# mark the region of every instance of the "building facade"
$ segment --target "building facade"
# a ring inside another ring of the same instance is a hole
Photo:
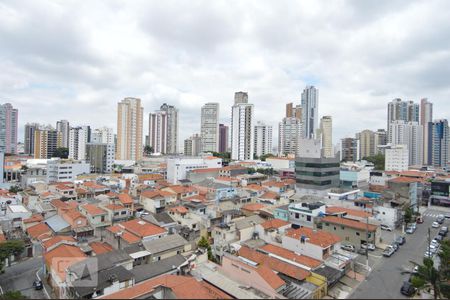
[[[432,124],[432,165],[436,167],[446,167],[448,163],[449,159],[449,127],[447,119],[443,119],[439,120],[435,120]]]
[[[358,139],[352,138],[343,138],[341,141],[340,156],[340,160],[343,161],[351,161],[355,162],[359,160],[360,160],[360,142]]]
[[[66,120],[61,120],[56,122],[56,130],[62,133],[62,147],[69,148],[69,142],[70,126],[69,122]]]
[[[219,148],[219,103],[206,103],[201,109],[201,144],[202,142],[201,151],[204,152],[218,152]]]
[[[112,165],[114,164],[115,152],[115,148],[114,144],[110,143],[111,144],[103,143],[87,143],[86,146],[86,160],[90,165],[90,171],[93,173],[103,174],[107,174],[112,172]]]
[[[34,158],[46,159],[52,158],[57,148],[62,147],[62,133],[54,129],[47,128],[45,129],[36,129],[34,137]]]
[[[403,171],[408,170],[409,160],[409,154],[408,150],[407,145],[392,145],[388,144],[385,148],[385,171]]]
[[[68,158],[79,160],[84,160],[86,157],[86,144],[91,142],[91,131],[89,126],[80,126],[78,127],[74,127],[70,129],[69,138],[69,154]],[[61,138],[62,140],[62,133]]]
[[[231,130],[231,158],[234,160],[249,160],[253,159],[254,149],[254,132],[253,128],[254,118],[254,105],[248,103],[248,94],[243,92],[235,92],[235,103],[232,107]]]
[[[229,131],[229,127],[223,124],[219,124],[219,152],[226,152],[228,151]]]
[[[333,149],[332,136],[332,117],[330,116],[324,116],[321,118],[320,125],[320,131],[322,143],[322,156],[326,158],[329,158],[334,157]]]
[[[286,117],[288,118],[293,117],[301,120],[302,118],[302,108],[300,105],[294,106],[293,103],[289,103],[287,104],[286,105]]]
[[[10,103],[6,103],[0,106],[0,152],[13,154],[17,154],[17,146],[18,124],[18,109],[13,107]]]
[[[24,140],[24,154],[27,155],[34,155],[34,143],[35,131],[39,129],[40,125],[37,123],[28,123],[25,125]]]
[[[299,153],[300,141],[303,135],[303,125],[300,119],[293,117],[285,117],[279,124],[278,147],[278,151],[280,155],[286,155],[291,154],[296,155]]]
[[[143,108],[141,105],[141,99],[128,97],[118,103],[117,133],[116,159],[121,160],[132,160],[136,161],[142,159],[143,147],[143,139],[142,135],[143,125]]]
[[[430,165],[432,160],[432,153],[431,148],[432,146],[430,142],[432,134],[432,128],[430,125],[433,121],[433,104],[429,102],[427,98],[423,98],[425,99],[421,99],[420,110],[420,123],[423,129],[423,165]]]
[[[202,139],[200,135],[199,134],[195,134],[190,137],[184,141],[184,155],[189,156],[199,156],[202,151]]]
[[[103,127],[95,129],[91,132],[91,143],[99,143],[110,144],[114,144],[114,136],[113,129],[108,127]]]
[[[178,154],[178,134],[179,130],[178,125],[179,122],[178,117],[178,109],[171,105],[164,103],[159,110],[149,114],[149,146],[153,147],[154,153],[169,154]]]
[[[318,111],[319,91],[313,86],[307,86],[303,91],[301,97],[302,116],[303,128],[303,138],[314,138],[316,134],[318,128],[319,120],[318,115]]]
[[[340,166],[338,158],[320,158],[298,157],[297,156],[295,164],[296,184],[298,188],[322,190],[334,188],[339,186],[340,178],[339,176],[340,172]]]
[[[423,160],[423,156],[422,152],[423,148],[423,130],[421,125],[417,122],[406,122],[402,120],[398,120],[390,122],[389,129],[388,143],[394,145],[398,145],[402,144],[407,146],[409,153],[409,165],[422,165]]]
[[[254,128],[254,147],[255,155],[258,157],[271,153],[272,153],[272,126],[270,125],[265,124],[264,122],[258,121]]]

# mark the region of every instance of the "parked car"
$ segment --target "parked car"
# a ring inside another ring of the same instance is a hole
[[[409,297],[413,295],[416,291],[416,290],[410,282],[406,281],[405,281],[402,286],[400,292],[404,295],[408,296]]]
[[[413,227],[406,227],[408,228],[404,231],[408,234],[413,234],[415,232],[415,228]]]
[[[366,249],[361,248],[359,249],[358,249],[357,253],[361,255],[366,255]]]
[[[352,252],[355,252],[355,246],[348,244],[343,244],[345,245],[341,245],[341,249]]]
[[[421,224],[424,222],[423,217],[422,216],[418,216],[416,219],[416,223]]]
[[[33,286],[35,289],[36,290],[41,290],[43,289],[43,285],[41,280],[37,280],[33,282]]]
[[[440,228],[442,229],[441,230],[446,232],[447,234],[448,232],[448,227],[444,226]]]
[[[436,221],[432,223],[432,227],[435,228],[439,228],[440,224]]]
[[[366,248],[371,251],[374,251],[375,249],[375,245],[371,243],[368,243],[368,244],[364,242],[364,243],[361,244],[361,248],[363,249],[367,249]]]
[[[436,222],[440,224],[444,224],[443,223],[445,219],[446,218],[442,215],[441,215],[437,217]]]
[[[438,235],[440,235],[444,237],[447,235],[447,231],[440,229],[438,233]]]
[[[419,270],[419,266],[416,265],[413,269],[412,273],[415,274],[417,274]]]
[[[396,238],[395,241],[398,245],[403,245],[406,241],[406,240],[404,236],[400,236]]]
[[[391,231],[392,231],[392,228],[391,227],[387,225],[381,224],[380,227],[382,230]]]
[[[395,253],[395,250],[392,248],[394,247],[389,246],[383,251],[382,255],[386,257],[388,257],[393,256],[391,255]]]
[[[426,258],[430,258],[435,254],[431,251],[426,250],[424,253],[424,257]]]
[[[441,246],[440,245],[438,241],[434,239],[430,242],[430,245],[437,247]]]
[[[450,213],[446,213],[448,214],[444,215],[445,218],[450,218]]]
[[[444,237],[440,235],[438,235],[433,239],[435,240],[440,243],[441,243]]]
[[[399,249],[399,245],[395,242],[392,242],[390,246],[396,251]]]

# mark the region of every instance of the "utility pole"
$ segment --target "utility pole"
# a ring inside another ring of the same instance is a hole
[[[430,255],[430,259],[431,259],[431,255],[430,251],[431,245],[430,233],[431,229],[429,227],[428,230],[428,254]]]
[[[367,270],[369,270],[369,266],[368,253],[369,242],[368,233],[368,216],[366,216],[366,264]]]

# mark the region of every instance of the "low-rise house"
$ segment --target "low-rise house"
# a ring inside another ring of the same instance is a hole
[[[271,244],[267,244],[259,248],[259,252],[260,251],[272,257],[289,261],[289,263],[294,264],[298,264],[302,268],[310,271],[320,266],[323,262],[317,259],[312,258],[305,255],[298,254],[293,251],[291,251],[279,246]]]
[[[132,214],[134,211],[134,202],[132,197],[128,194],[124,193],[120,193],[118,196],[118,199],[121,204],[125,207],[129,209]]]
[[[164,191],[165,191],[176,194],[176,198],[177,200],[181,200],[190,197],[199,195],[199,190],[196,188],[192,186],[175,185],[171,185],[162,189]]]
[[[149,279],[157,277],[163,275],[176,275],[180,273],[180,270],[183,274],[183,269],[187,268],[189,265],[186,264],[186,258],[179,254],[152,263],[150,264],[145,264],[134,266],[131,272],[134,274],[135,284],[142,282]]]
[[[318,260],[325,260],[334,252],[340,248],[341,239],[338,235],[322,230],[317,230],[306,227],[288,230],[282,238],[282,247],[294,252],[311,257]]]
[[[252,239],[255,235],[256,230],[257,226],[265,221],[264,219],[257,215],[250,215],[252,216],[243,217],[234,219],[233,222],[235,223],[236,235],[236,239],[240,242],[246,241]]]
[[[186,175],[186,179],[190,180],[193,184],[195,184],[204,180],[208,178],[215,177],[219,175],[219,170],[220,172],[221,168],[207,168],[205,169],[196,169],[188,171]]]
[[[91,247],[92,251],[92,255],[95,256],[105,253],[110,252],[113,250],[113,247],[110,245],[104,242],[95,241],[88,244]]]
[[[112,220],[112,223],[119,222],[127,219],[132,216],[131,215],[131,211],[127,208],[122,205],[114,204],[109,204],[102,207],[108,212],[108,219]]]
[[[256,225],[256,232],[258,233],[258,237],[268,243],[273,244],[281,244],[282,240],[280,239],[287,229],[291,228],[291,223],[278,219],[272,219]]]
[[[241,211],[245,214],[244,215],[248,216],[256,214],[259,214],[261,210],[262,209],[266,207],[267,206],[261,203],[248,203],[241,207]]]
[[[66,280],[67,273],[67,269],[78,262],[86,259],[87,258],[86,254],[81,251],[78,247],[71,245],[62,244],[51,250],[44,253],[45,268],[46,274],[48,274],[48,281],[54,292],[57,298],[69,298],[70,293],[69,291],[69,287]]]
[[[110,188],[107,186],[91,181],[87,181],[87,182],[82,183],[81,187],[87,190],[88,194],[92,196],[96,196],[102,194],[108,194],[106,193],[110,192]]]
[[[246,174],[248,173],[248,169],[249,168],[236,165],[230,165],[232,166],[227,166],[220,169],[219,174],[219,176],[224,177],[234,177],[238,175]]]
[[[289,208],[289,204],[284,204],[286,205],[281,205],[277,207],[273,210],[273,214],[274,218],[281,219],[279,220],[289,221],[289,215],[290,217]]]
[[[362,243],[368,242],[373,244],[377,246],[380,244],[380,237],[381,233],[379,227],[379,226],[343,217],[330,216],[322,217],[319,227],[325,231],[332,233],[339,236],[345,243],[351,244],[357,247],[360,247]]]
[[[20,204],[14,205],[12,204],[6,205],[6,210],[5,215],[6,219],[10,221],[12,229],[13,228],[20,228],[22,225],[22,220],[27,219],[29,219],[32,215],[31,211],[27,209],[24,205]]]
[[[278,193],[271,191],[267,191],[257,198],[257,202],[260,203],[271,205],[281,204],[280,203],[280,196]]]
[[[325,208],[326,210],[325,204],[320,202],[310,203],[300,202],[302,203],[294,203],[290,204],[288,208],[289,212],[289,221],[295,226],[293,227],[298,227],[303,226],[311,228],[315,228],[317,220],[322,216],[325,215]]]
[[[26,232],[30,239],[34,242],[34,241],[38,241],[40,242],[48,239],[52,237],[53,236],[53,232],[49,226],[46,223],[42,222],[38,224],[37,224],[26,229]]]
[[[70,235],[71,231],[71,225],[67,222],[60,216],[56,215],[49,218],[45,219],[45,223],[50,227],[55,234],[66,235]]]
[[[262,186],[273,192],[277,193],[278,194],[285,193],[291,186],[289,182],[283,181],[267,181],[262,183]]]
[[[168,212],[172,219],[173,219],[178,222],[179,225],[185,226],[192,230],[199,231],[201,222],[201,217],[195,214],[190,213],[188,209],[186,207],[182,206],[174,206],[176,207],[171,207]]]
[[[174,203],[177,199],[177,194],[173,192],[164,190],[147,190],[141,192],[140,198],[140,202],[144,207],[144,209],[150,212],[154,213],[158,213],[164,211],[167,205]]]
[[[191,250],[191,245],[182,237],[178,234],[171,234],[155,240],[145,241],[142,243],[144,248],[151,254],[150,258],[150,262],[154,262],[169,258],[186,252]]]
[[[143,281],[140,283],[104,297],[99,298],[102,299],[144,299],[142,298],[171,299],[231,299],[231,297],[214,286],[204,281],[199,281],[193,277],[189,276],[169,275],[164,275],[158,277]]]
[[[165,229],[170,233],[174,232],[174,228],[178,226],[178,222],[173,219],[167,212],[162,212],[155,214],[151,213],[148,215],[143,216],[142,219],[146,221],[161,227]]]
[[[108,217],[108,212],[105,210],[93,204],[85,204],[79,206],[80,212],[87,218],[90,225],[90,226],[94,228],[94,231],[100,231],[104,228],[110,225],[111,225],[111,221]]]
[[[199,191],[207,194],[207,198],[215,201],[219,201],[220,199],[233,197],[237,195],[237,189],[226,184],[220,183],[210,179],[206,179],[196,184],[195,186]]]
[[[24,219],[22,221],[22,230],[25,230],[30,227],[36,225],[40,223],[44,220],[43,216],[40,214],[33,214],[30,218]]]
[[[41,242],[44,253],[50,251],[59,246],[64,244],[67,245],[77,246],[77,241],[72,237],[70,236],[59,235],[51,237],[51,238]]]

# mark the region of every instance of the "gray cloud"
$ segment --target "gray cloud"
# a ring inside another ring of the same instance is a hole
[[[115,127],[117,102],[128,95],[142,98],[146,116],[165,102],[180,107],[181,139],[199,131],[201,105],[212,100],[221,104],[221,121],[229,123],[234,92],[241,90],[249,92],[249,101],[255,104],[257,120],[265,120],[274,126],[275,144],[278,124],[284,113],[284,105],[288,102],[300,102],[301,91],[306,84],[315,84],[320,90],[320,115],[332,115],[334,119],[334,142],[359,130],[384,128],[387,102],[396,97],[414,100],[427,96],[435,105],[436,118],[448,117],[450,93],[448,82],[450,75],[450,3],[446,1],[363,1],[304,1],[297,3],[289,1],[159,1],[91,1],[80,4],[76,1],[22,1],[0,2],[0,69],[0,101],[10,102],[20,109],[19,123],[21,133],[25,123],[35,121],[55,124],[58,119],[67,119],[73,123]],[[149,131],[145,123],[144,132]]]

